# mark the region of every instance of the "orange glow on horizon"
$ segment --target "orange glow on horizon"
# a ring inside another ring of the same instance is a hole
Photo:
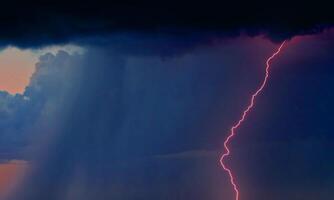
[[[4,163],[0,164],[0,198],[2,198],[6,196],[16,185],[22,177],[27,168],[27,163],[24,161],[10,161],[12,162]]]

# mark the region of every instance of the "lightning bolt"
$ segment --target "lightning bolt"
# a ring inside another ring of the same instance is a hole
[[[224,142],[224,152],[221,157],[220,159],[220,163],[223,169],[228,173],[230,180],[230,182],[233,187],[235,194],[235,200],[239,200],[239,188],[235,180],[235,178],[233,174],[231,169],[224,163],[224,161],[230,154],[229,144],[231,140],[235,135],[235,132],[245,119],[247,115],[251,110],[254,106],[256,97],[261,93],[263,89],[266,85],[269,75],[270,66],[270,62],[278,55],[286,42],[287,41],[283,41],[275,52],[268,58],[266,62],[265,75],[263,80],[262,83],[251,97],[250,101],[247,107],[243,112],[241,117],[232,127],[231,126],[230,133]]]

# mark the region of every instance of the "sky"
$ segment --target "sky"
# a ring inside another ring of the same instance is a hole
[[[21,49],[14,47],[7,47],[1,50],[0,57],[0,76],[1,81],[0,90],[9,92],[11,94],[21,94],[24,92],[25,88],[29,84],[30,78],[33,73],[35,69],[35,65],[38,61],[39,57],[47,52],[51,52],[54,53],[60,50],[65,50],[70,53],[82,53],[83,49],[77,46],[73,45],[63,45],[61,46],[50,46],[42,48],[29,50],[27,49]]]
[[[268,83],[257,100],[255,107],[240,128],[230,145],[232,153],[227,162],[235,174],[242,200],[278,199],[295,200],[332,199],[334,188],[333,126],[333,87],[334,44],[333,17],[329,7],[324,4],[293,3],[263,8],[261,1],[239,5],[238,1],[218,4],[173,2],[157,4],[149,1],[141,4],[111,3],[104,5],[98,1],[79,4],[75,1],[59,1],[52,6],[41,3],[23,4],[19,7],[14,4],[0,13],[0,26],[5,30],[0,33],[0,156],[0,197],[6,200],[85,200],[98,199],[149,200],[154,199],[233,200],[234,195],[228,176],[218,162],[223,150],[223,143],[232,124],[238,120],[250,97],[263,79],[266,61],[283,41],[287,42],[281,53],[273,60]]]
[[[35,63],[37,62],[37,58],[29,52],[25,51],[21,51],[15,48],[8,48],[1,51],[0,60],[1,87],[0,89],[12,93],[23,93],[25,86],[27,86],[29,82],[29,79],[32,74],[34,70]]]
[[[31,168],[12,199],[42,199],[46,197],[53,199],[93,198],[150,199],[232,199],[233,195],[227,177],[218,164],[223,141],[231,124],[238,118],[250,95],[263,77],[265,60],[277,48],[276,44],[263,37],[241,37],[228,40],[217,39],[197,47],[161,57],[158,49],[144,54],[126,50],[116,53],[113,46],[103,47],[97,46],[85,47],[84,53],[78,54],[62,51],[44,54],[40,57],[30,81],[23,94],[13,95],[3,94],[3,107],[6,111],[2,121],[2,160],[28,160]],[[333,31],[316,35],[297,37],[289,41],[282,53],[274,62],[269,84],[257,102],[257,106],[239,131],[240,135],[232,142],[233,155],[229,164],[234,168],[244,199],[257,199],[267,195],[272,199],[328,199],[332,194],[333,181],[331,171],[333,166],[332,151],[331,103],[334,96],[328,86],[333,83],[331,66],[333,62],[331,54]],[[91,66],[99,66],[98,70]]]

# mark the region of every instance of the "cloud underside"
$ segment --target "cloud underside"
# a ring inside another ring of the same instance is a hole
[[[0,25],[1,29],[0,38],[2,45],[14,45],[22,47],[32,47],[70,42],[95,43],[90,39],[112,34],[129,33],[142,34],[143,37],[158,37],[162,35],[189,37],[198,39],[215,36],[224,37],[232,37],[244,33],[251,36],[258,35],[264,35],[274,41],[279,41],[290,38],[296,35],[317,33],[333,25],[334,19],[331,7],[322,2],[313,3],[281,2],[270,3],[265,1],[247,2],[238,1],[222,2],[193,2],[189,3],[176,1],[161,2],[147,1],[130,4],[124,3],[95,1],[91,2],[67,1],[58,1],[53,4],[27,2],[18,4],[11,3],[0,11]]]

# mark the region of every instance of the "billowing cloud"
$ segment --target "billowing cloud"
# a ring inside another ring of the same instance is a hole
[[[52,105],[60,101],[61,95],[66,90],[66,85],[70,84],[66,76],[67,72],[72,69],[65,69],[61,67],[71,65],[71,61],[76,60],[76,58],[81,56],[77,54],[70,55],[63,51],[59,51],[56,56],[50,53],[41,56],[36,66],[35,72],[30,79],[30,83],[26,88],[23,94],[10,94],[5,91],[0,91],[0,117],[1,121],[0,125],[1,135],[0,133],[1,151],[0,159],[6,160],[14,158],[21,159],[24,157],[23,153],[26,148],[30,146],[31,140],[35,134],[35,125],[39,120],[39,119],[49,115],[50,110],[55,106]],[[69,65],[64,65],[65,62]]]

